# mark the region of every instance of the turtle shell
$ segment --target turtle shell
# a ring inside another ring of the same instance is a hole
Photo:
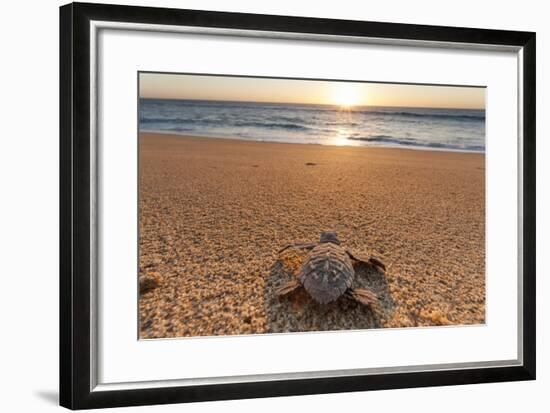
[[[346,290],[352,286],[355,274],[350,257],[346,253],[345,249],[336,244],[329,242],[319,244],[309,253],[302,266],[299,278],[307,292],[318,302],[322,304],[334,301],[342,295]]]

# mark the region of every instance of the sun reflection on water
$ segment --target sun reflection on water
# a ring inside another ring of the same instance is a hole
[[[335,135],[331,136],[329,145],[342,146],[351,146],[349,145],[357,146],[358,142],[348,138],[352,136],[357,132],[354,129],[354,120],[353,111],[350,107],[342,106],[340,109],[340,115],[338,121],[338,125],[335,125],[337,130]]]

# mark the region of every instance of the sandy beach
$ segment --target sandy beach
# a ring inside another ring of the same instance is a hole
[[[222,335],[370,328],[471,324],[485,323],[485,162],[483,154],[399,149],[272,143],[140,133],[139,225],[140,275],[156,278],[158,285],[139,295],[140,338]],[[288,243],[317,241],[320,231],[336,230],[344,245],[359,255],[380,257],[388,268],[385,277],[367,269],[358,270],[356,282],[375,291],[380,299],[382,311],[376,315],[368,308],[344,299],[325,306],[318,305],[302,291],[280,298],[274,296],[273,289],[291,277],[303,258],[303,253],[292,250],[280,256],[276,252]]]

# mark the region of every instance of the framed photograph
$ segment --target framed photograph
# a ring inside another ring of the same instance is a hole
[[[535,33],[171,9],[73,3],[60,8],[60,405],[76,409],[524,380],[535,379]]]

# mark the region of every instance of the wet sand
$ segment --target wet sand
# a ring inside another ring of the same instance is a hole
[[[482,154],[374,148],[271,143],[140,133],[139,227],[140,231],[140,276],[154,279],[152,287],[144,290],[139,299],[140,338],[149,338],[393,327],[404,327],[485,323],[485,162]],[[287,243],[317,241],[322,230],[336,230],[345,246],[361,256],[377,255],[387,264],[388,270],[385,277],[364,267],[357,267],[356,285],[373,289],[381,301],[380,313],[343,298],[325,306],[318,305],[301,290],[279,299],[273,295],[274,288],[293,276],[305,255],[300,251],[290,250],[280,256],[276,252]]]

